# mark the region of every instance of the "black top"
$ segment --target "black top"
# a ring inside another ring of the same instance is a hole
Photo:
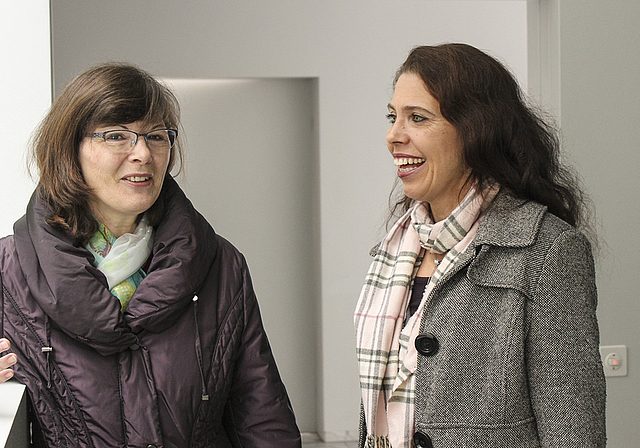
[[[426,287],[430,281],[430,277],[415,277],[410,300],[408,307],[407,318],[408,318],[414,314],[418,308],[423,297]]]

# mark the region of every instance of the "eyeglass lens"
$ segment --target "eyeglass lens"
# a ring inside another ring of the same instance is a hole
[[[129,151],[137,140],[138,136],[135,132],[126,130],[113,130],[104,133],[104,140],[109,147],[118,151]],[[139,134],[140,137],[144,137],[147,145],[151,150],[166,151],[172,147],[175,140],[176,135],[175,131],[163,129],[143,134]]]

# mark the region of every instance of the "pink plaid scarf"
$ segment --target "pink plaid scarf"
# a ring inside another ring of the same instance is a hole
[[[455,263],[459,255],[468,247],[475,235],[483,213],[497,193],[498,188],[490,188],[480,194],[474,185],[457,207],[445,220],[435,223],[430,220],[427,204],[418,202],[396,222],[378,248],[362,289],[354,317],[361,390],[367,430],[366,447],[410,447],[414,429],[414,374],[417,363],[415,339],[418,334],[423,308],[435,284]],[[446,254],[431,278],[418,309],[403,326],[412,284],[425,250]]]

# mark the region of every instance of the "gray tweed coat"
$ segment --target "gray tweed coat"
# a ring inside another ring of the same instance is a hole
[[[605,381],[599,354],[599,335],[596,313],[597,298],[593,257],[588,241],[583,235],[536,203],[523,203],[501,192],[496,198],[471,245],[434,289],[425,306],[420,332],[438,341],[419,354],[416,376],[415,415],[416,428],[415,445],[419,447],[564,447],[602,447],[606,446],[605,423]]]

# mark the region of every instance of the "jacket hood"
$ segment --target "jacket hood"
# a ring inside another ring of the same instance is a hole
[[[202,216],[195,210],[173,178],[167,175],[159,200],[164,202],[164,215],[155,232],[153,248],[147,275],[136,291],[126,311],[121,313],[119,300],[109,292],[105,276],[93,265],[93,255],[62,230],[51,227],[45,220],[53,212],[35,191],[29,203],[26,214],[14,226],[16,249],[20,264],[33,298],[53,322],[73,338],[90,346],[104,356],[124,351],[138,341],[136,334],[144,330],[159,332],[171,326],[186,308],[202,283],[215,256],[215,244],[214,231]]]

